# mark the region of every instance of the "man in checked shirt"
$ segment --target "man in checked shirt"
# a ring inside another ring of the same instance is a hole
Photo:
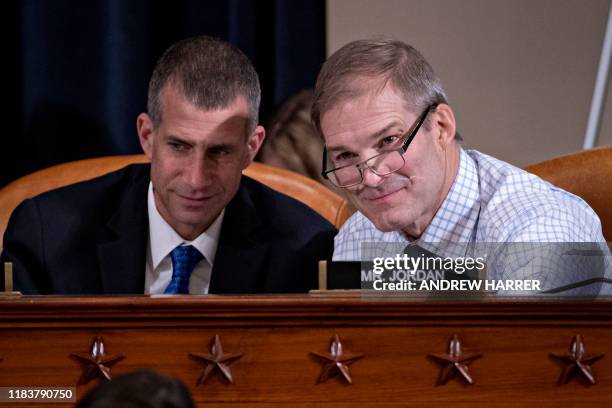
[[[463,256],[476,244],[489,256],[488,279],[539,279],[543,291],[561,288],[557,293],[593,296],[609,292],[610,258],[598,216],[581,198],[560,189],[527,172],[475,150],[466,150],[461,147],[453,113],[440,80],[426,60],[413,47],[392,38],[352,41],[333,54],[324,64],[316,82],[312,120],[325,139],[323,176],[345,191],[359,211],[344,224],[335,239],[334,260],[361,261],[368,257],[362,250],[364,243],[387,243],[400,249],[411,243],[416,243],[441,256]]]

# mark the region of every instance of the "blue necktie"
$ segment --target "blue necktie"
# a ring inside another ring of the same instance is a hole
[[[190,276],[198,262],[204,258],[202,254],[194,247],[190,245],[185,246],[178,246],[171,252],[171,256],[173,269],[171,281],[166,289],[165,288],[164,294],[189,294],[189,282]]]

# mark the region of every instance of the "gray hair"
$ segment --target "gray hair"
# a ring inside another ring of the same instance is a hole
[[[222,40],[206,36],[200,36],[180,41],[166,50],[157,63],[149,83],[148,100],[148,113],[155,127],[162,122],[162,108],[160,98],[161,92],[167,84],[172,84],[190,103],[199,108],[210,110],[222,109],[228,107],[239,95],[246,98],[249,108],[249,118],[248,129],[249,133],[254,130],[258,123],[258,119],[261,91],[258,76],[248,57],[236,47]]]
[[[398,40],[387,38],[377,38],[354,41],[342,47],[326,60],[318,76],[315,87],[314,101],[311,111],[311,117],[317,129],[321,132],[321,116],[339,102],[351,99],[373,90],[380,91],[389,83],[403,95],[408,110],[418,115],[433,103],[447,103],[446,95],[441,82],[431,66],[415,48]],[[424,126],[429,126],[427,121]]]

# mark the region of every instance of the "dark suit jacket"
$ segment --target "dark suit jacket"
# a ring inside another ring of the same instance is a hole
[[[27,294],[144,294],[145,261],[148,237],[147,193],[149,182],[150,165],[136,164],[95,179],[48,192],[20,204],[12,214],[5,234],[2,260],[14,262],[15,288]],[[262,293],[305,292],[316,286],[317,261],[331,258],[335,228],[311,209],[297,201],[274,191],[254,180],[243,176],[238,193],[227,206],[211,277],[209,293]]]

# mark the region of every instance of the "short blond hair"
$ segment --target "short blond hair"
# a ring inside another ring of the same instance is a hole
[[[317,129],[321,132],[320,122],[322,115],[338,103],[357,97],[368,91],[381,91],[388,83],[403,95],[408,111],[419,114],[432,104],[448,103],[441,81],[425,58],[412,46],[392,38],[373,38],[354,41],[342,47],[326,60],[323,65],[316,82],[311,117]]]

